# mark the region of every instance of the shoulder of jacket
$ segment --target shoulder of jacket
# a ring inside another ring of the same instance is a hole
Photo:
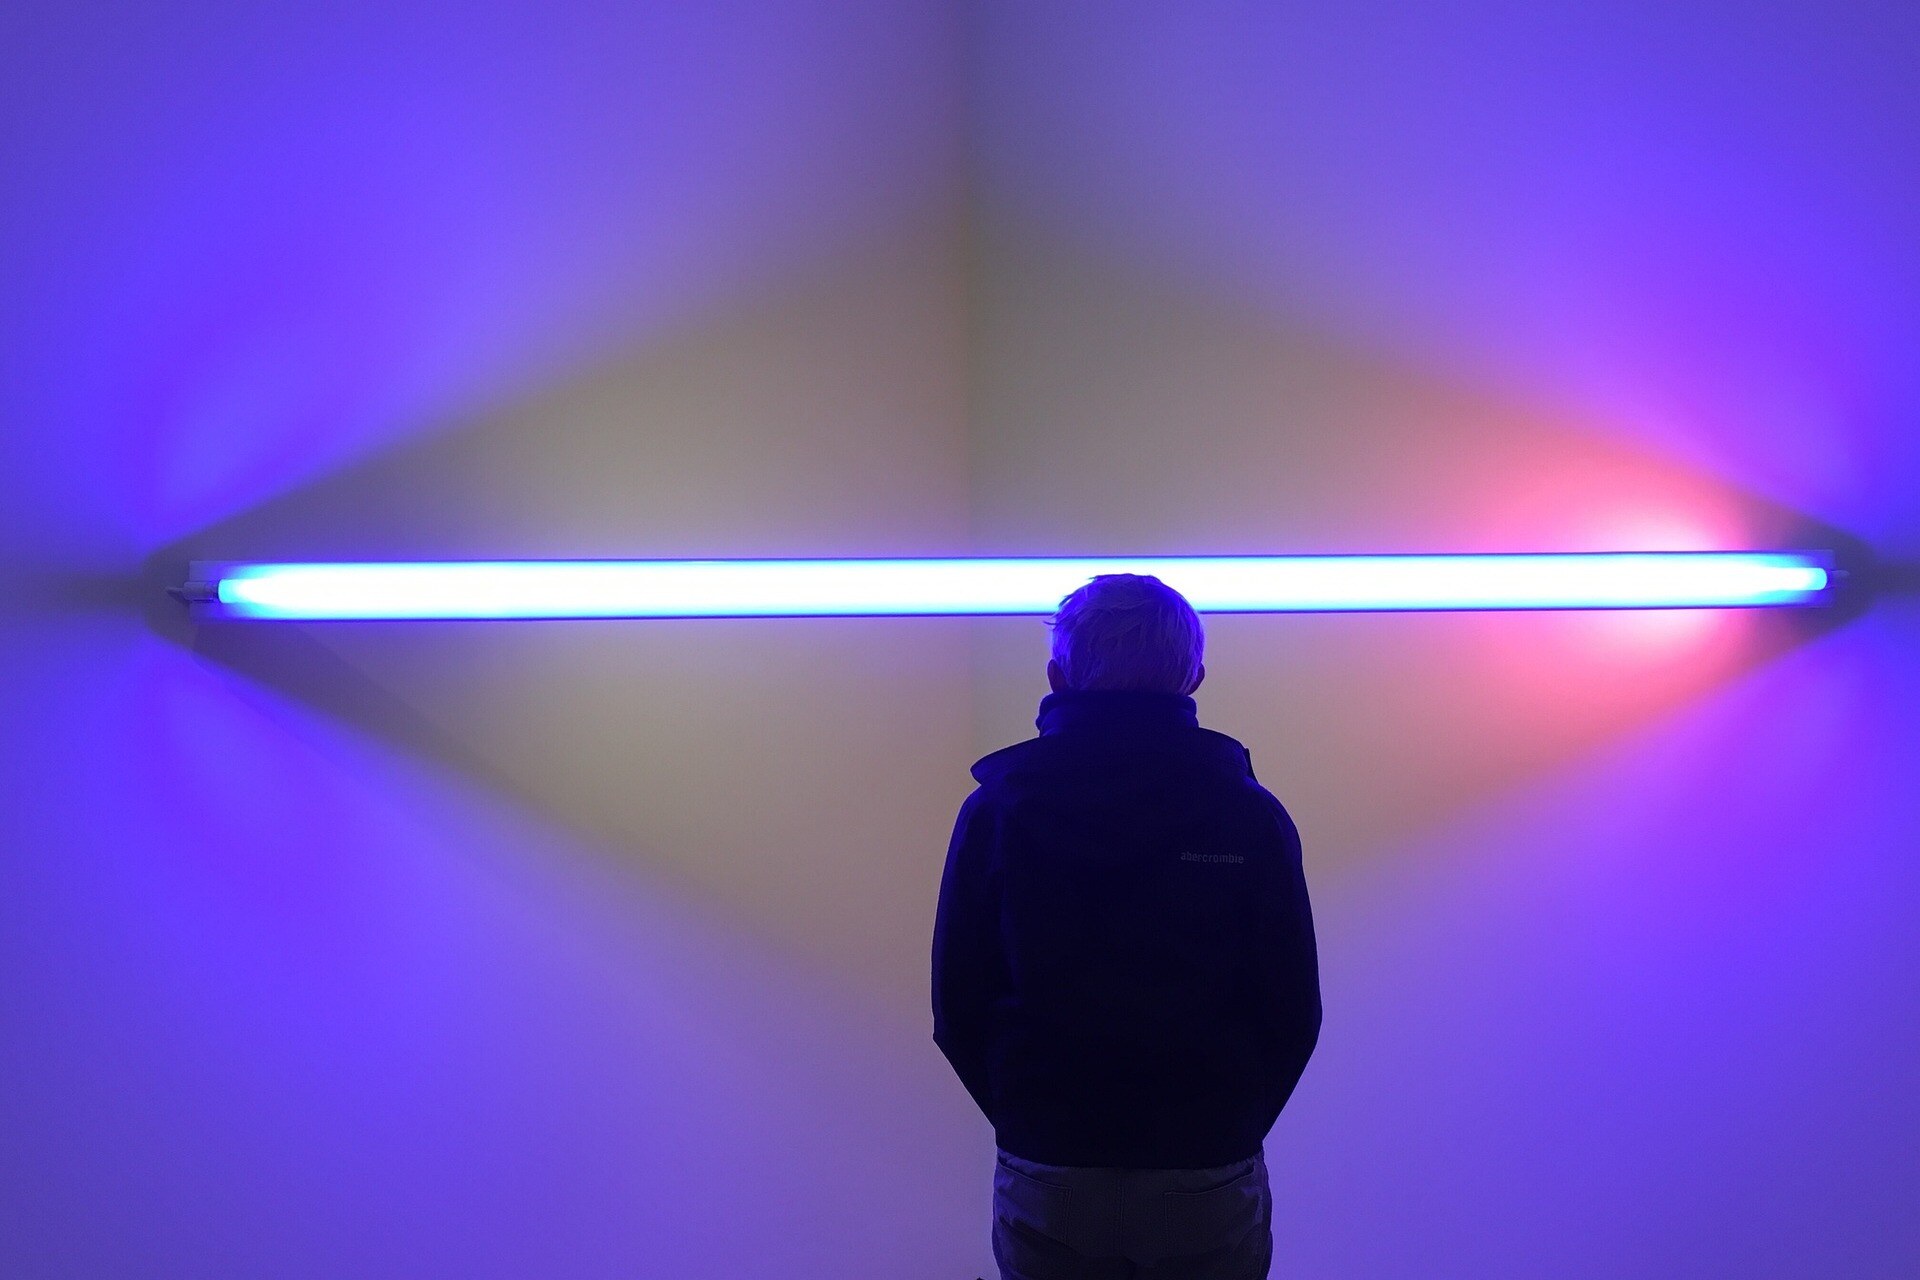
[[[1237,739],[1227,734],[1200,726],[1197,731],[1213,751],[1219,752],[1222,757],[1234,761],[1243,769],[1249,779],[1254,778],[1250,750]]]
[[[1031,738],[993,752],[977,760],[971,767],[970,773],[982,789],[992,788],[1001,781],[1007,771],[1039,748],[1040,738]]]

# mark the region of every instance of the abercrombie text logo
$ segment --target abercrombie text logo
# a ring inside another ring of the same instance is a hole
[[[1179,855],[1181,860],[1194,862],[1213,863],[1244,863],[1246,859],[1243,855],[1229,854],[1205,854],[1188,851],[1184,851]]]

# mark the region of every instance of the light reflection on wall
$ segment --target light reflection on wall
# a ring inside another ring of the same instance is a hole
[[[888,652],[866,632],[698,633],[698,657],[585,633],[421,650],[379,632],[240,660],[150,635],[126,581],[154,548],[251,511],[289,544],[320,539],[356,506],[382,537],[479,541],[480,533],[615,538],[617,485],[665,441],[719,490],[732,455],[821,463],[910,495],[881,509],[763,475],[755,509],[721,520],[697,483],[681,500],[717,542],[808,510],[812,536],[911,540],[971,526],[980,552],[1630,545],[1794,545],[1811,519],[1900,555],[1920,549],[1920,280],[1914,6],[1839,3],[1113,5],[562,4],[9,6],[0,105],[0,546],[9,588],[0,601],[0,962],[9,982],[0,1066],[0,1270],[12,1274],[635,1275],[984,1274],[986,1139],[909,1011],[877,1004],[732,913],[756,883],[843,909],[908,957],[930,910],[935,839],[849,845],[832,805],[804,812],[819,858],[774,875],[795,823],[770,805],[727,827],[683,796],[752,764],[789,805],[848,782],[846,759],[914,771],[899,830],[950,819],[970,710],[985,748],[1030,731],[1043,631],[982,624],[972,680],[951,636]],[[1914,860],[1920,711],[1912,605],[1894,602],[1814,639],[1755,614],[1221,621],[1203,706],[1303,818],[1320,905],[1330,1010],[1322,1052],[1273,1140],[1284,1265],[1335,1276],[1908,1275],[1916,1272]],[[886,278],[763,317],[769,288],[965,211],[977,236]],[[547,391],[636,348],[666,355],[589,389],[640,444],[612,458],[570,418],[531,442],[493,412]],[[971,438],[881,445],[821,407],[890,413],[964,361]],[[736,384],[822,417],[723,432]],[[446,434],[448,469],[413,469],[401,445]],[[738,876],[736,899],[691,896],[700,868]],[[965,63],[971,112],[963,165],[952,78]],[[619,824],[669,814],[658,849]],[[831,718],[846,752],[807,749]]]

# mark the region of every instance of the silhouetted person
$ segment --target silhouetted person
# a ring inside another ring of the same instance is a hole
[[[979,785],[960,809],[944,869],[932,946],[933,1038],[996,1131],[993,1248],[1003,1279],[1253,1280],[1267,1275],[1272,1253],[1271,1198],[1262,1142],[1294,1089],[1317,1040],[1321,1018],[1316,949],[1298,835],[1286,810],[1253,776],[1246,748],[1230,737],[1198,727],[1192,694],[1204,676],[1202,625],[1184,598],[1152,576],[1101,575],[1067,597],[1056,614],[1038,737],[986,756],[971,769]]]

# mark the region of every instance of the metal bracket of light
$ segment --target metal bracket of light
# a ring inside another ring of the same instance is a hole
[[[401,620],[1053,614],[1063,597],[1099,573],[1153,574],[1183,593],[1198,611],[1212,613],[1779,607],[1825,603],[1837,576],[1832,554],[1816,550],[1477,554],[716,560],[563,560],[341,563],[194,562],[176,594],[200,617],[263,620]]]

